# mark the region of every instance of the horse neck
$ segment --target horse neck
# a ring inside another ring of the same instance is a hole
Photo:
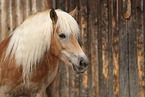
[[[44,59],[43,57],[36,69],[35,71],[34,69],[33,75],[34,73],[32,80],[32,81],[37,82],[39,82],[43,79],[49,79],[48,83],[49,82],[51,82],[54,78],[55,77],[57,72],[58,72],[58,68],[59,64],[58,66],[59,61],[58,57],[57,57],[51,53],[49,52],[48,52],[44,55]]]
[[[47,66],[53,66],[53,67],[57,65],[59,61],[59,58],[50,52],[47,52],[44,57],[44,58],[42,62],[43,64],[47,64]]]

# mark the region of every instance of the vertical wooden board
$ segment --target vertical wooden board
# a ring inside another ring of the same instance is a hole
[[[99,97],[101,97],[103,93],[103,89],[101,88],[104,84],[102,80],[104,80],[102,73],[102,41],[101,36],[102,38],[101,27],[101,22],[100,24],[101,20],[101,10],[100,6],[101,2],[100,1],[102,0],[98,0],[97,3],[97,19],[98,23],[97,21],[98,36],[98,70],[99,84]]]
[[[114,0],[113,3],[113,18],[112,22],[113,32],[113,87],[114,97],[119,97],[119,39],[118,24],[118,0]]]
[[[107,1],[103,0],[105,1],[101,1],[101,11],[102,9],[101,14],[101,25],[102,39],[102,52],[103,64],[103,68],[102,66],[103,70],[104,82],[104,84],[107,90],[108,84],[108,12]]]
[[[136,18],[137,22],[136,24],[137,28],[136,26],[137,30],[137,61],[139,73],[138,75],[139,77],[138,81],[139,85],[139,97],[144,97],[144,90],[143,92],[144,88],[143,90],[144,84],[144,69],[143,60],[144,62],[143,57],[144,57],[143,52],[144,47],[143,46],[143,15],[142,11],[143,7],[143,0],[137,0],[137,14]]]
[[[101,6],[101,0],[98,0],[97,5],[97,18],[98,24],[97,22],[98,34],[98,70],[99,84],[99,97],[106,97],[107,95],[107,90],[105,89],[107,89],[104,82],[103,68],[103,64],[102,51],[102,34],[101,29],[102,31],[101,26],[101,21],[102,23],[101,18],[101,10],[102,12],[101,8],[102,4]]]
[[[1,35],[1,39],[3,39],[7,36],[9,35],[9,29],[10,31],[9,24],[9,0],[1,0],[1,21],[2,19],[1,23],[1,27],[2,31]]]
[[[78,1],[76,0],[67,0],[67,7],[68,5],[67,10],[70,11],[76,8],[77,6],[76,5]]]
[[[23,12],[24,14],[24,19],[25,19],[31,14],[31,10],[30,5],[31,7],[30,2],[30,0],[25,0],[24,4],[23,2],[24,6]]]
[[[108,62],[109,60],[108,64],[109,62],[108,66],[109,64],[108,69],[108,74],[109,72],[108,76],[109,74],[108,83],[108,97],[113,97],[113,52],[112,51],[113,47],[112,49],[113,45],[113,34],[112,30],[113,32],[112,27],[112,22],[113,18],[112,20],[113,14],[113,0],[108,0],[108,34],[109,32],[108,39]]]
[[[41,0],[42,4],[41,6],[41,10],[43,10],[47,9],[46,4],[47,3],[46,0]],[[56,0],[52,0],[54,1]]]
[[[81,14],[80,18],[81,32],[80,36],[81,46],[83,50],[86,54],[88,54],[87,45],[87,0],[80,0],[79,4],[80,2],[80,14]],[[88,77],[87,76],[88,72],[86,72],[82,75],[84,76],[80,75],[79,80],[80,78],[79,83],[79,87],[80,87],[79,91],[79,95],[76,97],[80,96],[83,97],[87,97],[87,93],[88,85],[87,86]],[[81,82],[82,80],[82,84]]]
[[[21,0],[16,0],[16,9],[17,21],[17,26],[21,24],[24,18],[23,17],[23,8],[22,4],[23,6],[23,1]]]
[[[92,26],[91,17],[92,19],[91,14],[91,10],[92,0],[87,0],[87,47],[86,47],[88,51],[87,53],[89,61],[90,61],[90,63],[88,67],[88,77],[87,75],[88,79],[88,83],[87,81],[88,87],[88,92],[87,97],[93,97],[92,82],[92,58],[91,54],[92,50],[92,32],[91,28]]]
[[[124,9],[123,4],[125,1],[123,3],[123,0],[119,0],[118,3],[118,8],[119,6],[118,11],[119,13],[118,14],[119,22],[118,20],[119,24],[118,22],[119,30],[119,83],[120,97],[129,97],[129,88],[128,85],[129,87],[128,79],[129,77],[128,72],[129,74],[128,59],[129,55],[127,54],[129,53],[128,48],[128,37],[126,20],[124,18],[123,13],[126,12],[125,7]]]
[[[52,0],[46,0],[46,7],[47,9],[51,9],[52,7]],[[38,0],[37,3],[37,5],[38,3],[40,7],[40,0]],[[42,1],[41,0],[41,2],[42,2]],[[44,2],[43,1],[43,3],[44,3]],[[39,8],[39,10],[40,10],[40,9]]]
[[[76,75],[74,76],[74,82],[73,83],[75,83],[73,84],[74,85],[73,88],[75,89],[73,90],[73,97],[79,97],[79,96],[82,97],[81,91],[82,92],[82,89],[80,90],[80,85],[82,85],[82,84],[79,84],[80,79],[79,79],[80,78],[80,75]],[[82,81],[83,84],[83,81]],[[82,77],[82,78],[84,78]],[[81,86],[82,87],[82,86]],[[81,96],[80,95],[81,95]]]
[[[16,12],[14,13],[13,14],[14,18],[12,19],[15,20],[15,29],[18,25],[18,9],[19,11],[18,6],[18,2],[17,1],[19,0],[14,0],[13,4],[14,2],[14,8],[13,12]]]
[[[91,34],[91,55],[87,54],[90,56],[91,56],[91,61],[90,59],[91,65],[90,63],[91,67],[91,70],[93,70],[88,72],[88,73],[90,72],[91,74],[90,76],[92,76],[92,78],[88,75],[88,79],[89,79],[91,78],[92,80],[90,82],[92,81],[92,96],[94,97],[98,97],[98,62],[97,58],[98,60],[97,49],[98,49],[97,44],[97,13],[96,9],[97,5],[97,0],[91,0],[90,3],[90,18],[91,26],[90,24],[91,33],[89,32],[87,32]],[[88,86],[89,88],[89,83]]]
[[[57,4],[57,8],[59,8],[65,11],[67,11],[67,0],[58,0]]]
[[[129,34],[129,82],[130,96],[133,97],[139,97],[139,93],[138,82],[138,73],[137,58],[137,38],[136,34],[137,36],[136,32],[137,34],[136,23],[137,23],[136,16],[136,7],[137,9],[136,4],[137,3],[136,0],[132,0],[132,3],[130,0],[127,2],[132,4],[130,5],[131,4],[126,4],[129,5],[127,6],[131,8],[132,5],[132,11],[131,9],[132,13],[132,16],[128,22],[128,30],[127,30]],[[128,7],[127,11],[129,11],[129,9]]]
[[[16,23],[17,25],[16,20],[16,15],[17,17],[16,12],[17,6],[16,8],[17,3],[16,5],[16,0],[10,0],[10,30],[11,32],[14,31],[15,27],[16,29]]]
[[[145,69],[145,1],[143,0],[143,32],[144,42],[143,40],[144,44],[144,53],[143,51],[144,55],[144,71]],[[145,97],[145,77],[144,79],[144,97]],[[144,77],[145,75],[145,70],[144,72]]]
[[[108,80],[107,82],[108,78],[108,54],[107,50],[108,44],[108,21],[107,23],[108,15],[107,2],[105,1],[98,0],[97,10],[98,12],[97,11],[98,16],[97,14],[98,19],[97,17],[98,23],[98,63],[99,61],[98,65],[99,63],[98,67],[99,73],[98,71],[99,76],[98,74],[99,78],[99,97],[105,97],[109,94],[107,92],[108,88],[107,90],[108,86]]]
[[[61,0],[55,0],[55,4],[57,9],[58,9],[60,5],[59,2]]]
[[[37,0],[31,0],[31,5],[32,3],[31,7],[32,5],[32,14],[36,13],[37,11]]]
[[[10,32],[14,31],[13,30],[13,25],[12,22],[13,24],[13,20],[12,16],[13,18],[12,9],[13,11],[12,6],[13,6],[12,3],[13,3],[12,0],[10,0],[9,6],[9,10],[10,12],[9,11],[10,20],[9,25],[10,23]]]
[[[56,0],[52,0],[52,8],[56,8]]]
[[[42,10],[41,7],[42,9],[42,4],[43,4],[42,0],[36,0],[37,2],[36,3],[36,7],[38,12]],[[48,4],[47,2],[46,5]],[[52,5],[52,4],[51,3],[51,5]]]

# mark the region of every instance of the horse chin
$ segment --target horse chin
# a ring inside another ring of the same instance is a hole
[[[76,74],[79,74],[83,73],[88,69],[86,68],[80,68],[76,66],[73,64],[72,65],[73,69]]]
[[[87,69],[88,68],[80,68],[76,66],[76,65],[69,61],[70,62],[64,62],[65,65],[66,63],[66,65],[71,67],[76,74],[80,74],[84,73]]]
[[[78,63],[74,64],[76,63],[71,61],[73,60],[68,59],[65,57],[66,58],[61,57],[60,60],[66,65],[72,68],[75,73],[78,74],[84,73],[87,69],[87,67],[85,68],[78,67],[76,64]]]

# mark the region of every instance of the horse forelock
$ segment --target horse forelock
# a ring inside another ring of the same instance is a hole
[[[61,30],[62,32],[69,36],[71,34],[76,35],[74,36],[79,36],[80,32],[79,26],[75,19],[69,14],[59,9],[57,9],[56,12],[58,16],[58,21],[57,19],[58,26]]]
[[[27,18],[20,26],[15,29],[13,33],[8,46],[7,49],[5,58],[6,58],[10,55],[12,59],[14,56],[15,60],[16,58],[17,66],[21,66],[23,69],[23,76],[25,77],[29,75],[29,74],[32,70],[39,62],[43,56],[44,56],[45,52],[49,51],[51,41],[51,37],[53,32],[53,29],[52,20],[50,19],[49,10],[45,10],[47,11],[40,12]],[[59,28],[65,33],[68,35],[73,34],[78,35],[79,33],[79,28],[77,23],[73,17],[67,13],[60,10],[56,10],[57,16],[58,14],[58,19],[57,23]]]

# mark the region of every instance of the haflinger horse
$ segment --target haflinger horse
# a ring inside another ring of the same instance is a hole
[[[49,10],[42,11],[28,17],[22,24],[17,27],[9,37],[3,40],[0,44],[0,97],[17,97],[21,96],[34,97],[47,97],[46,90],[47,87],[52,83],[56,76],[58,72],[59,62],[60,61],[64,62],[66,65],[71,66],[76,73],[81,73],[85,71],[88,66],[88,59],[82,50],[77,40],[78,36],[79,36],[80,30],[76,20],[70,15],[75,13],[75,10],[69,13],[67,13],[59,9],[53,10],[55,9],[47,9]]]

